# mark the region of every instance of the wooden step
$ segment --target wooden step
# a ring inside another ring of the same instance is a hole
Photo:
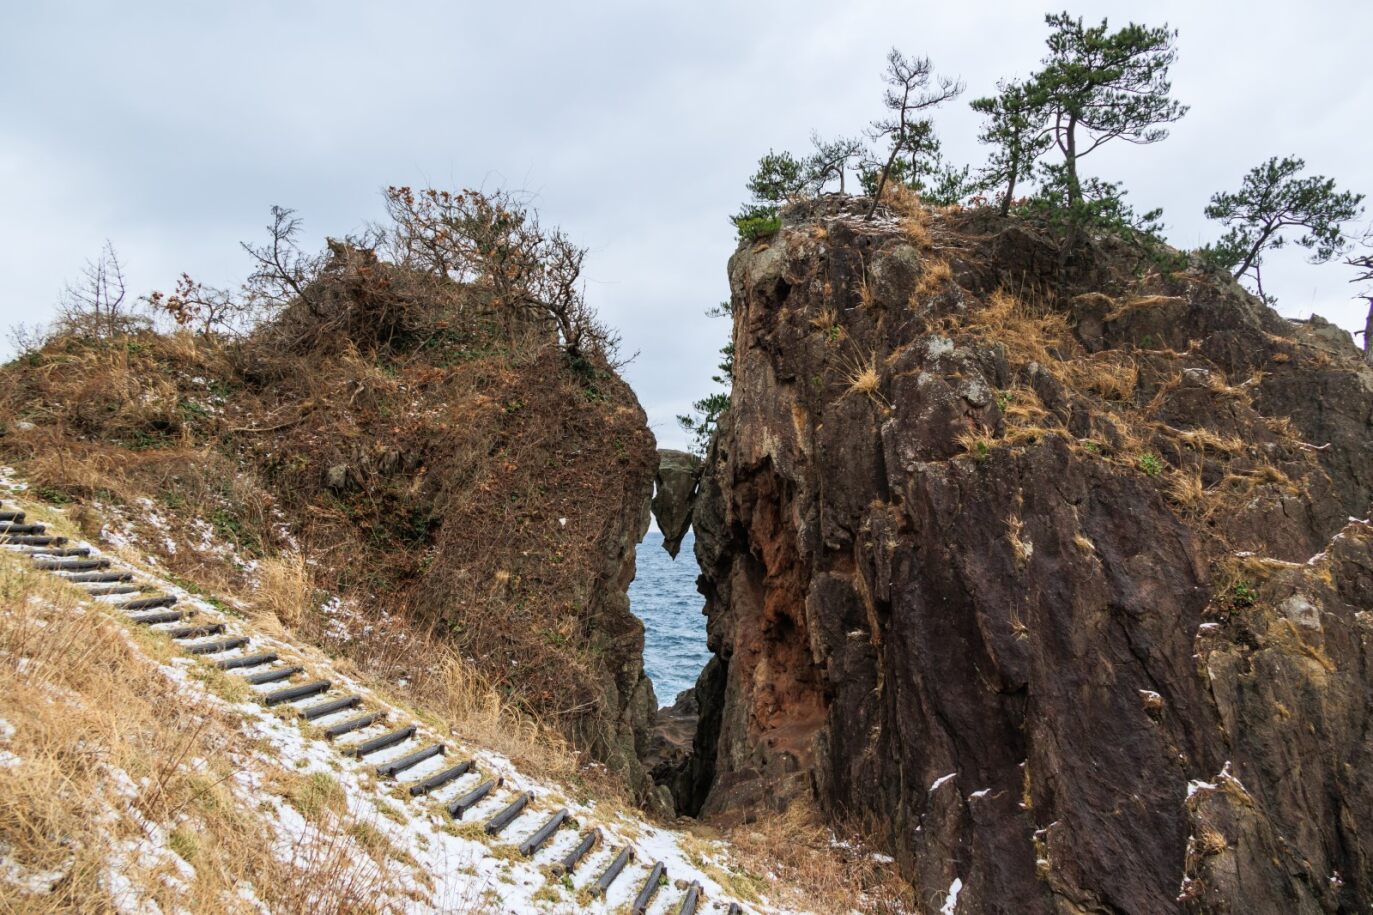
[[[175,595],[156,595],[127,601],[117,604],[118,608],[124,611],[132,611],[174,606],[179,601]]]
[[[0,510],[0,521],[15,523],[24,523],[26,516],[22,510],[7,510]]]
[[[348,749],[347,754],[359,759],[371,754],[401,743],[413,736],[417,730],[416,725],[409,725],[364,742]]]
[[[326,727],[322,733],[325,738],[331,740],[335,738],[370,726],[385,719],[386,711],[375,711],[350,720]]]
[[[460,819],[473,807],[504,782],[502,777],[485,781],[455,800],[448,804],[447,808],[450,815],[455,819]]]
[[[46,526],[40,523],[34,523],[14,522],[0,522],[0,535],[42,535],[46,533]]]
[[[201,638],[224,633],[226,626],[222,623],[208,623],[206,624],[196,624],[178,627],[165,631],[170,638],[181,640]]]
[[[132,614],[128,618],[133,622],[148,625],[153,625],[179,621],[185,618],[186,611],[173,610],[171,611],[159,611],[146,613]]]
[[[67,572],[84,572],[107,569],[112,564],[108,558],[64,558],[60,557],[49,559],[41,557],[36,557],[32,560],[35,568],[44,571]]]
[[[15,546],[60,546],[68,542],[67,538],[62,536],[41,535],[8,535],[0,538],[0,544]]]
[[[409,787],[409,794],[413,797],[430,792],[466,774],[474,768],[474,760],[467,760],[432,775],[414,784]]]
[[[79,584],[127,582],[134,580],[134,573],[126,571],[112,572],[99,571],[97,572],[85,572],[68,574],[63,576],[66,581]]]
[[[307,707],[300,710],[300,714],[307,720],[312,720],[347,709],[358,706],[361,702],[361,696],[352,695],[345,697],[328,701]]]
[[[85,593],[91,596],[104,596],[140,593],[143,589],[139,586],[126,584],[112,584],[108,585],[94,585],[86,588]]]
[[[288,687],[265,694],[262,698],[263,703],[270,707],[293,701],[318,695],[329,690],[333,684],[327,680],[318,680],[296,686]]]
[[[504,808],[489,819],[484,826],[484,830],[488,835],[496,836],[518,816],[522,813],[534,796],[528,792],[521,792],[516,798]]]
[[[600,833],[599,829],[594,828],[587,832],[575,847],[558,862],[553,865],[552,869],[555,875],[560,875],[566,873],[572,873],[586,855],[598,842],[600,838]]]
[[[277,682],[288,679],[304,671],[301,666],[287,666],[244,675],[244,681],[251,685],[262,685]]]
[[[59,558],[64,557],[89,557],[91,553],[90,547],[77,547],[30,545],[20,545],[21,551],[33,556],[39,556]]]
[[[277,661],[279,656],[275,653],[268,652],[215,661],[214,666],[222,670],[231,670],[259,666]]]
[[[376,772],[378,776],[387,777],[393,777],[410,768],[433,757],[441,755],[447,750],[443,744],[434,744],[392,761],[376,766]]]
[[[593,895],[604,896],[610,886],[623,870],[633,856],[633,852],[631,846],[625,846],[615,857],[607,868],[596,881],[592,889]]]
[[[665,866],[660,862],[655,862],[646,879],[630,910],[631,915],[644,915],[658,890],[660,882],[665,874]]]
[[[569,813],[565,808],[554,813],[537,831],[520,843],[519,848],[520,853],[527,857],[533,855],[548,839],[554,833],[569,819]]]
[[[702,892],[702,888],[699,882],[693,881],[688,888],[682,903],[678,910],[677,915],[695,915],[699,904]]]
[[[244,646],[249,643],[249,639],[245,637],[232,637],[226,639],[205,643],[183,646],[186,652],[195,655],[203,655],[220,653]]]

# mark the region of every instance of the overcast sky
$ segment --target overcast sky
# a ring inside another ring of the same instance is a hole
[[[297,208],[313,241],[353,231],[380,214],[380,188],[392,184],[528,189],[544,217],[590,248],[587,295],[639,356],[627,371],[662,445],[683,443],[673,417],[706,391],[727,327],[703,312],[727,295],[725,263],[735,244],[727,216],[737,208],[756,159],[770,148],[803,150],[811,131],[854,134],[880,112],[882,59],[890,46],[933,57],[937,70],[964,78],[969,92],[937,117],[946,150],[957,161],[981,162],[976,118],[965,101],[992,90],[998,77],[1028,74],[1042,57],[1046,7],[1024,2],[689,2],[291,2],[7,2],[0,53],[0,325],[46,320],[62,286],[109,238],[123,256],[134,291],[169,288],[183,269],[205,282],[236,285],[249,269],[237,242],[259,237],[273,203]],[[1191,248],[1219,234],[1200,214],[1208,197],[1271,155],[1296,154],[1349,189],[1373,193],[1373,68],[1368,67],[1373,2],[1148,2],[1084,2],[1068,8],[1091,19],[1168,23],[1180,30],[1174,94],[1193,109],[1161,145],[1102,150],[1088,159],[1095,174],[1124,181],[1139,209],[1162,205],[1173,243]],[[1347,268],[1308,266],[1297,253],[1270,261],[1265,280],[1289,317],[1320,313],[1352,329],[1363,327]]]

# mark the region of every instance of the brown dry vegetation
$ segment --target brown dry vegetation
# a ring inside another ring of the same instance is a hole
[[[0,687],[9,734],[0,744],[10,762],[0,767],[0,848],[31,882],[27,892],[12,884],[0,890],[0,912],[111,912],[120,893],[124,906],[132,905],[131,890],[167,911],[250,912],[257,909],[239,893],[239,881],[248,881],[258,898],[279,912],[384,912],[378,893],[396,891],[384,862],[361,867],[346,835],[355,825],[344,811],[313,810],[308,833],[298,846],[304,860],[291,865],[272,852],[275,830],[259,807],[261,798],[236,786],[235,775],[250,766],[289,798],[304,778],[255,755],[253,744],[218,707],[195,702],[157,666],[169,648],[155,636],[139,632],[136,643],[105,612],[82,606],[74,589],[47,575],[27,570],[18,556],[2,554],[0,562]],[[128,891],[108,880],[112,866],[127,883]],[[189,879],[177,858],[195,868]]]
[[[1235,433],[1220,433],[1202,426],[1181,430],[1157,418],[1171,393],[1179,386],[1182,375],[1173,365],[1184,355],[1163,351],[1146,354],[1115,349],[1089,354],[1077,339],[1065,313],[1049,300],[1029,301],[1000,288],[964,317],[944,317],[939,329],[956,337],[964,335],[1002,347],[1016,370],[1034,363],[1047,370],[1075,399],[1086,400],[1106,435],[1080,441],[1069,433],[1065,423],[1042,405],[1034,391],[1022,385],[1001,393],[1001,429],[971,429],[959,437],[962,448],[976,457],[986,457],[995,446],[1013,447],[1037,441],[1045,435],[1059,435],[1084,451],[1124,467],[1141,468],[1141,456],[1159,453],[1173,457],[1160,465],[1162,483],[1175,503],[1204,522],[1213,522],[1251,499],[1257,487],[1274,484],[1294,494],[1302,486]],[[1253,412],[1249,388],[1228,386],[1219,373],[1211,373],[1210,389],[1239,403],[1284,446],[1280,454],[1317,474],[1320,470],[1287,421],[1266,419]],[[1131,304],[1145,308],[1168,297],[1146,297]],[[1211,482],[1203,483],[1202,467]],[[1147,457],[1142,465],[1153,466]]]
[[[458,281],[428,269],[391,265],[358,248],[338,246],[306,291],[246,338],[144,331],[99,338],[62,333],[0,370],[0,459],[15,466],[39,496],[70,506],[93,535],[104,517],[137,519],[155,510],[166,530],[132,521],[141,543],[179,577],[275,617],[294,634],[351,660],[371,679],[444,708],[453,703],[443,682],[453,657],[467,658],[481,687],[614,765],[610,715],[619,715],[637,681],[623,669],[640,651],[642,632],[623,605],[623,588],[656,460],[643,412],[601,348],[585,342],[575,354],[550,320],[506,301],[520,292],[474,275]],[[331,594],[349,611],[344,627],[320,610]],[[207,539],[233,545],[233,553],[196,548]]]
[[[877,833],[873,830],[848,829],[825,823],[812,805],[800,801],[792,803],[784,812],[727,830],[725,835],[742,870],[731,872],[707,868],[718,881],[742,899],[756,900],[765,892],[773,902],[791,905],[803,911],[830,912],[862,911],[884,915],[910,911],[911,887],[901,879],[890,862],[874,854],[863,836]],[[771,875],[765,882],[755,874]]]

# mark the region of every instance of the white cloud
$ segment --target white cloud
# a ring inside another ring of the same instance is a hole
[[[534,191],[543,216],[591,247],[589,293],[639,357],[628,373],[663,444],[682,444],[672,415],[708,389],[727,326],[703,313],[727,294],[724,262],[734,247],[726,217],[737,207],[756,158],[769,148],[803,148],[811,131],[855,133],[878,112],[882,58],[889,45],[932,56],[938,69],[964,77],[971,98],[990,90],[998,77],[1029,72],[1043,54],[1042,10],[1013,0],[937,7],[895,2],[693,3],[369,3],[32,3],[9,11],[0,44],[0,288],[0,326],[48,315],[57,292],[108,236],[127,261],[134,290],[168,286],[183,269],[210,282],[232,283],[248,271],[237,240],[257,237],[272,203],[296,207],[314,237],[344,234],[379,214],[379,189],[387,184],[513,185]],[[1373,192],[1373,161],[1366,156],[1367,111],[1373,110],[1373,75],[1363,63],[1373,10],[1361,1],[1296,5],[1263,0],[1229,13],[1218,4],[1092,2],[1071,7],[1085,16],[1172,24],[1181,31],[1174,92],[1193,109],[1162,145],[1101,152],[1094,169],[1125,182],[1140,207],[1162,205],[1174,242],[1192,247],[1218,234],[1200,215],[1207,197],[1268,156],[1295,153],[1353,190]],[[1353,329],[1362,326],[1362,311],[1338,266],[1310,267],[1290,251],[1271,261],[1267,281],[1289,316],[1318,311]],[[976,117],[959,102],[940,116],[941,135],[952,157],[977,162]]]

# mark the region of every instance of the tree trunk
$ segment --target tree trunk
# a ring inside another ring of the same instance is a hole
[[[1075,133],[1077,120],[1075,116],[1070,116],[1066,132],[1066,149],[1065,162],[1068,180],[1068,200],[1070,207],[1076,207],[1082,203],[1082,193],[1076,165],[1076,140]]]
[[[1010,207],[1013,199],[1014,191],[1018,177],[1018,169],[1017,165],[1013,163],[1009,169],[1007,190],[1001,204],[1000,215],[1004,217],[1008,216]]]
[[[1369,308],[1366,318],[1364,334],[1364,342],[1363,355],[1365,363],[1373,365],[1373,297],[1368,297]]]

